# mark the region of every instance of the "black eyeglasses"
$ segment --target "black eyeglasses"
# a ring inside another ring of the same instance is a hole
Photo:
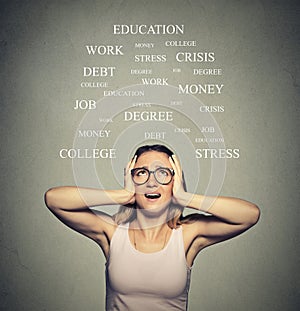
[[[155,178],[155,179],[159,184],[166,185],[170,183],[175,173],[173,169],[162,167],[157,168],[153,171],[151,171],[146,168],[142,167],[143,168],[135,168],[131,170],[131,172],[132,178],[134,183],[138,185],[142,185],[146,183],[149,179],[151,174],[152,172]]]

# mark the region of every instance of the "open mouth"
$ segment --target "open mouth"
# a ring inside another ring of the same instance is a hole
[[[148,199],[157,199],[161,197],[161,194],[157,193],[149,193],[145,194],[145,197]]]

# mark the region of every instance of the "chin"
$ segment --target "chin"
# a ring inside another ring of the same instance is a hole
[[[163,203],[155,202],[156,203],[141,202],[137,202],[137,206],[140,211],[145,215],[146,215],[150,217],[156,217],[160,216],[166,212],[170,206],[171,200],[168,201]]]

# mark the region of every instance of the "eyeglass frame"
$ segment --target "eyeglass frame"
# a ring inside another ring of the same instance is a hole
[[[151,174],[152,173],[155,179],[158,183],[162,185],[166,185],[170,184],[172,180],[174,175],[175,175],[175,171],[173,169],[165,167],[159,167],[154,170],[150,170],[144,167],[137,167],[139,168],[135,168],[131,169],[131,174],[133,182],[137,185],[143,185],[149,181]],[[155,172],[159,170],[160,169],[165,169],[169,171],[170,171],[171,175],[172,175],[171,180],[167,183],[162,183],[158,181],[156,177]],[[135,171],[140,170],[138,169],[143,169],[148,172],[148,177],[146,181],[142,183],[136,183],[133,178]]]

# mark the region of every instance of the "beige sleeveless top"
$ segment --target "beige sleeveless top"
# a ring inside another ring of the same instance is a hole
[[[189,289],[191,269],[187,265],[186,261],[181,227],[172,230],[171,236],[166,246],[160,251],[152,253],[144,253],[139,251],[134,248],[129,239],[128,230],[129,224],[118,226],[112,238],[110,248],[110,252],[106,267],[106,311],[124,310],[135,311],[166,311],[179,310],[183,311],[187,310],[188,293]]]

